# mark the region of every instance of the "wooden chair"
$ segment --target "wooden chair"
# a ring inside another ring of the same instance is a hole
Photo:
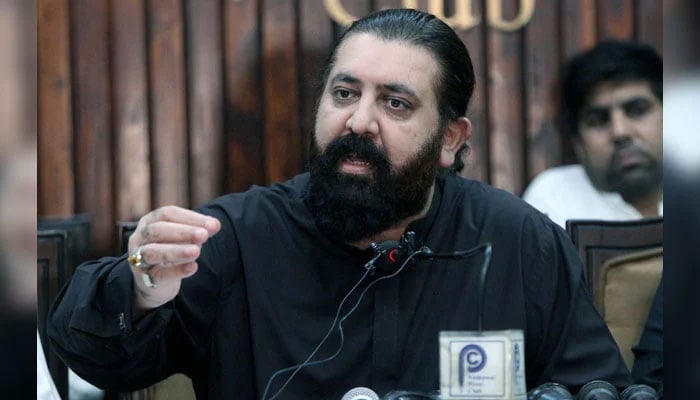
[[[595,302],[595,306],[601,313],[617,344],[628,367],[632,367],[634,360],[634,354],[631,349],[638,344],[663,272],[663,249],[660,247],[615,257],[604,263],[598,280]]]
[[[48,367],[61,398],[68,399],[68,369],[61,359],[56,355],[46,337],[46,316],[51,305],[60,291],[70,279],[78,265],[90,259],[90,220],[86,214],[80,214],[69,218],[59,219],[50,219],[44,218],[38,221],[37,228],[37,268],[37,295],[38,299],[37,326],[47,360]],[[144,389],[139,391],[119,393],[105,393],[106,399],[136,400],[149,400],[148,391]]]
[[[567,221],[567,231],[577,249],[583,264],[584,276],[588,288],[596,307],[603,317],[620,349],[627,366],[631,368],[634,358],[631,348],[637,344],[648,315],[652,301],[662,275],[663,265],[663,218],[651,218],[632,221],[615,221],[573,220]]]
[[[63,230],[38,229],[37,234],[37,298],[38,302],[37,317],[37,326],[44,351],[48,367],[59,394],[64,399],[68,399],[68,369],[53,350],[46,336],[46,319],[49,308],[63,286],[70,278],[73,271],[66,262],[67,232]]]
[[[117,239],[115,248],[116,254],[125,254],[128,250],[128,242],[129,238],[133,233],[136,229],[137,225],[137,221],[119,221],[117,224],[116,240]]]
[[[582,261],[585,279],[591,296],[595,299],[596,293],[596,285],[598,281],[601,269],[606,261],[614,257],[635,252],[646,250],[663,246],[663,218],[649,218],[640,220],[624,221],[578,220],[569,220],[566,224],[566,230],[575,246]]]
[[[65,252],[65,264],[69,267],[71,275],[77,266],[86,261],[90,258],[91,246],[91,233],[90,220],[88,214],[78,214],[67,218],[41,218],[37,225],[39,230],[59,230],[65,232],[66,235],[64,244]]]

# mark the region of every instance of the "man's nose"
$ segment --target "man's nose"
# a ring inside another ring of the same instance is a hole
[[[358,103],[346,122],[346,128],[351,132],[360,135],[369,135],[375,137],[379,134],[379,130],[378,111],[375,104],[367,98],[363,98]]]
[[[617,141],[624,140],[628,139],[630,137],[632,128],[630,119],[626,116],[623,110],[619,109],[614,109],[611,114],[610,129],[613,140]]]

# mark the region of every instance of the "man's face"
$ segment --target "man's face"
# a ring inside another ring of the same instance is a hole
[[[622,83],[613,83],[603,82],[594,87],[579,115],[579,138],[573,142],[577,155],[595,186],[600,190],[618,192],[629,201],[655,193],[660,189],[662,180],[662,145],[663,119],[662,104],[652,93],[649,83],[644,81],[631,81]]]
[[[439,68],[431,53],[419,47],[399,41],[384,41],[373,35],[362,33],[353,35],[343,42],[337,52],[336,62],[330,73],[320,100],[315,123],[315,141],[319,151],[323,152],[329,143],[340,136],[352,133],[368,136],[376,146],[384,151],[395,169],[403,166],[416,154],[439,125],[438,105],[433,85],[438,74]],[[342,172],[350,174],[369,175],[371,168],[348,158],[338,166]]]
[[[335,64],[330,73],[320,100],[316,119],[314,141],[320,153],[312,166],[310,203],[321,231],[349,242],[356,241],[384,231],[398,222],[421,211],[425,205],[437,171],[442,145],[442,131],[433,84],[439,68],[429,51],[400,41],[384,41],[370,34],[354,34],[346,39],[338,50]]]

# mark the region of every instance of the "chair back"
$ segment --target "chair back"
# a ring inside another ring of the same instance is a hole
[[[115,249],[117,254],[125,254],[128,250],[128,242],[129,238],[133,233],[136,229],[138,222],[136,221],[117,221],[116,243],[116,247]]]
[[[592,298],[596,298],[596,284],[599,280],[600,272],[605,262],[617,256],[651,249],[663,246],[663,217],[625,221],[579,220],[569,220],[566,224],[566,230],[577,250],[583,265],[584,278]]]
[[[73,271],[66,262],[67,232],[62,230],[50,230],[37,229],[37,326],[48,368],[57,390],[61,398],[68,398],[68,369],[53,350],[47,338],[46,331],[46,320],[49,309],[61,289],[70,278]]]
[[[634,360],[632,349],[638,342],[649,312],[663,269],[663,217],[626,221],[570,220],[566,222],[566,229],[577,250],[582,262],[585,282],[597,309],[601,313],[619,348],[628,367],[631,368]]]
[[[628,367],[631,368],[634,361],[634,355],[632,347],[637,345],[646,322],[656,292],[661,279],[663,268],[663,249],[659,247],[616,257],[607,261],[602,267],[597,286],[595,305],[601,313],[617,344]]]

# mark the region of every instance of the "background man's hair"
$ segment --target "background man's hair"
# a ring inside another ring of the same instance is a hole
[[[413,9],[388,9],[373,13],[354,22],[340,37],[324,69],[320,91],[324,88],[331,70],[336,62],[337,50],[346,39],[355,34],[368,33],[385,40],[393,40],[404,41],[429,51],[434,57],[440,68],[439,75],[434,83],[434,91],[437,97],[438,108],[442,127],[448,122],[466,115],[468,104],[473,94],[475,83],[474,71],[470,56],[464,44],[451,27],[434,15]],[[448,170],[459,172],[465,167],[461,156],[468,148],[465,144],[457,154],[454,163]]]
[[[632,81],[648,81],[653,93],[662,103],[663,99],[663,65],[662,60],[658,54],[651,46],[630,41],[612,40],[607,40],[599,43],[591,49],[573,57],[562,73],[562,106],[563,128],[573,136],[579,136],[578,126],[580,110],[586,105],[592,89],[598,84],[603,82],[622,83]]]

